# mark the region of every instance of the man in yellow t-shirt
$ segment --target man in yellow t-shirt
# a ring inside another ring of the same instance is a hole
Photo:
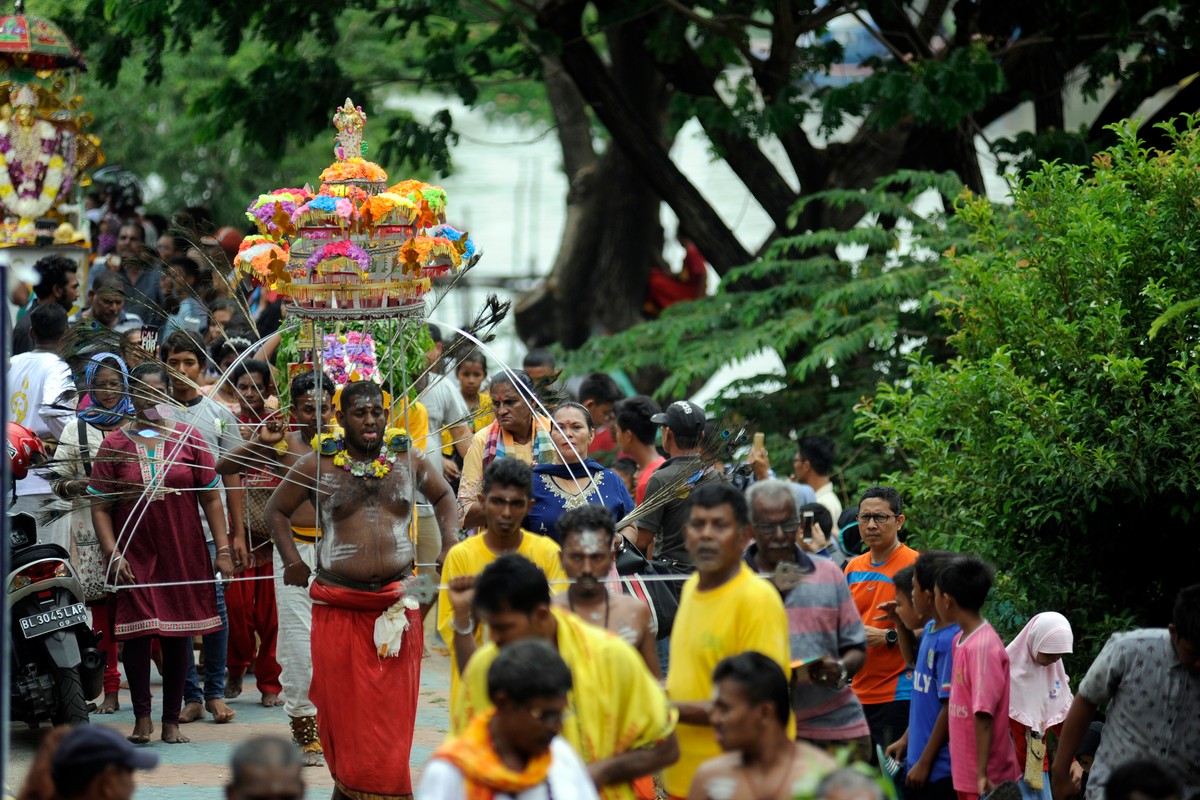
[[[685,543],[698,571],[685,582],[671,637],[667,693],[679,710],[678,738],[681,757],[675,765],[663,770],[663,782],[670,797],[686,798],[695,772],[703,762],[721,754],[710,720],[713,691],[712,673],[721,659],[754,650],[777,662],[790,677],[787,617],[777,588],[753,573],[741,558],[751,535],[747,504],[742,493],[726,482],[714,482],[699,486],[689,496],[689,515],[684,526]],[[789,736],[794,735],[794,721],[789,723]]]
[[[505,458],[493,461],[484,475],[481,500],[486,516],[486,528],[480,533],[454,545],[447,555],[442,571],[442,580],[446,586],[455,580],[479,575],[487,565],[507,552],[521,555],[541,568],[550,581],[566,581],[566,576],[561,567],[560,548],[553,540],[521,529],[521,524],[531,505],[532,471],[528,465],[516,459]],[[460,673],[476,648],[484,643],[483,629],[471,617],[469,607],[457,616],[444,589],[440,592],[438,607],[438,629],[451,652],[451,683],[450,706],[452,718],[455,713]],[[557,591],[565,590],[565,583],[557,583],[552,587]]]
[[[517,641],[538,637],[555,646],[573,675],[574,685],[563,722],[562,735],[579,752],[603,800],[630,800],[654,797],[652,774],[675,761],[679,753],[675,735],[677,713],[636,650],[620,638],[551,603],[549,585],[544,574],[516,555],[505,555],[490,564],[471,585],[456,584],[448,594],[456,608],[470,607],[489,628],[492,641],[475,652],[463,671],[462,697],[452,718],[452,734],[460,734],[474,716],[491,708],[487,683],[489,667],[503,649]]]

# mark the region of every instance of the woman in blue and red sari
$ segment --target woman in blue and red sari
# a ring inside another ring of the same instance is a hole
[[[561,545],[561,538],[556,527],[558,519],[568,510],[588,504],[601,506],[610,511],[615,523],[634,510],[635,504],[622,477],[617,473],[586,457],[595,433],[594,422],[587,408],[576,402],[565,402],[558,407],[553,416],[550,435],[561,463],[535,464],[532,492],[533,503],[526,520],[526,528],[532,532],[552,538]]]
[[[115,594],[115,636],[124,643],[124,663],[135,715],[135,725],[129,741],[146,744],[154,728],[150,716],[150,666],[152,641],[157,637],[162,648],[163,706],[161,739],[169,744],[189,741],[178,732],[191,637],[218,630],[221,625],[200,512],[205,513],[217,547],[216,567],[227,577],[233,573],[225,516],[212,457],[196,429],[165,420],[158,406],[167,400],[168,376],[162,365],[148,362],[134,369],[130,377],[134,418],[128,427],[109,433],[97,451],[88,490],[96,499],[92,512],[96,534],[109,561],[108,582],[120,584]]]

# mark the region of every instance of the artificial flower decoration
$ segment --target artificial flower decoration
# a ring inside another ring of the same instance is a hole
[[[426,277],[441,275],[458,268],[461,262],[461,256],[454,242],[444,237],[426,236],[417,236],[406,241],[401,247],[398,258],[398,262],[406,274],[420,274]]]
[[[388,189],[389,192],[408,198],[415,204],[419,212],[416,222],[418,227],[427,228],[435,225],[443,220],[446,207],[446,194],[442,188],[419,181],[410,179],[401,182]]]
[[[294,235],[296,229],[291,217],[299,207],[313,198],[312,192],[306,189],[285,188],[261,195],[248,207],[246,215],[249,220],[255,223],[261,233],[270,237],[277,238]]]
[[[420,213],[417,205],[410,198],[390,192],[385,192],[368,198],[363,206],[362,211],[369,223],[378,226],[409,226],[414,225]]]
[[[327,334],[324,338],[322,361],[327,371],[337,386],[341,387],[355,379],[378,381],[378,373],[376,356],[373,338],[368,334],[357,331],[351,331],[344,334]]]
[[[291,283],[292,273],[288,271],[289,248],[286,242],[277,242],[268,236],[253,235],[245,238],[239,246],[239,250],[234,259],[234,265],[241,274],[250,276],[258,283],[274,290],[278,284]]]
[[[359,157],[355,157],[332,164],[321,173],[320,178],[321,182],[353,181],[386,182],[387,174],[379,165]]]
[[[307,260],[306,266],[322,274],[355,270],[364,275],[370,272],[371,264],[371,259],[368,253],[358,245],[344,239],[330,242],[317,248]]]
[[[461,260],[469,264],[476,254],[477,250],[475,243],[466,231],[460,231],[452,226],[443,224],[430,229],[429,235],[433,237],[442,237],[452,242],[461,256]]]
[[[367,116],[348,99],[334,114],[336,161],[321,173],[316,195],[310,187],[278,189],[258,197],[245,212],[263,235],[246,240],[237,262],[238,269],[280,293],[298,309],[350,311],[361,309],[373,311],[369,316],[387,316],[386,309],[401,309],[411,314],[437,278],[478,260],[480,252],[467,233],[445,224],[447,201],[444,189],[418,180],[402,180],[390,186],[384,168],[365,159],[367,149],[363,138]],[[379,381],[372,344],[369,357],[342,352],[328,354],[340,385],[353,378]],[[348,340],[348,335],[333,343],[333,349],[353,350],[364,345]],[[0,175],[0,201],[5,189]],[[0,141],[0,159],[5,155]]]
[[[291,217],[293,223],[298,227],[312,224],[323,225],[334,225],[344,228],[353,225],[357,220],[357,212],[353,201],[344,197],[334,197],[323,193],[314,197],[306,203],[296,208]]]
[[[358,186],[350,184],[345,184],[327,183],[320,186],[320,194],[330,195],[339,198],[346,198],[356,204],[360,204],[366,201],[369,196],[365,190]]]

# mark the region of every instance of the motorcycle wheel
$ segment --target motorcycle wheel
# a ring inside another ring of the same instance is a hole
[[[68,725],[87,724],[90,720],[78,668],[74,668],[54,668],[54,677],[56,705],[52,717],[52,722],[56,725],[70,724]]]

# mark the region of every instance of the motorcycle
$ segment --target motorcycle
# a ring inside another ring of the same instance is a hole
[[[89,717],[88,702],[102,694],[105,656],[96,646],[96,637],[90,626],[83,588],[65,549],[53,543],[37,543],[37,521],[27,513],[8,514],[12,555],[10,572],[5,576],[11,654],[11,717],[33,726],[48,719],[55,725],[88,723]],[[18,478],[25,474],[30,463],[13,458],[13,474]],[[13,456],[13,431],[9,430],[9,455]]]
[[[90,627],[82,586],[71,565],[68,552],[58,545],[37,543],[36,521],[26,513],[9,516],[13,556],[12,569],[6,579],[12,657],[10,697],[13,720],[22,720],[33,726],[47,719],[56,725],[89,722],[88,702],[101,694],[105,659],[103,652],[96,648],[96,638]]]

